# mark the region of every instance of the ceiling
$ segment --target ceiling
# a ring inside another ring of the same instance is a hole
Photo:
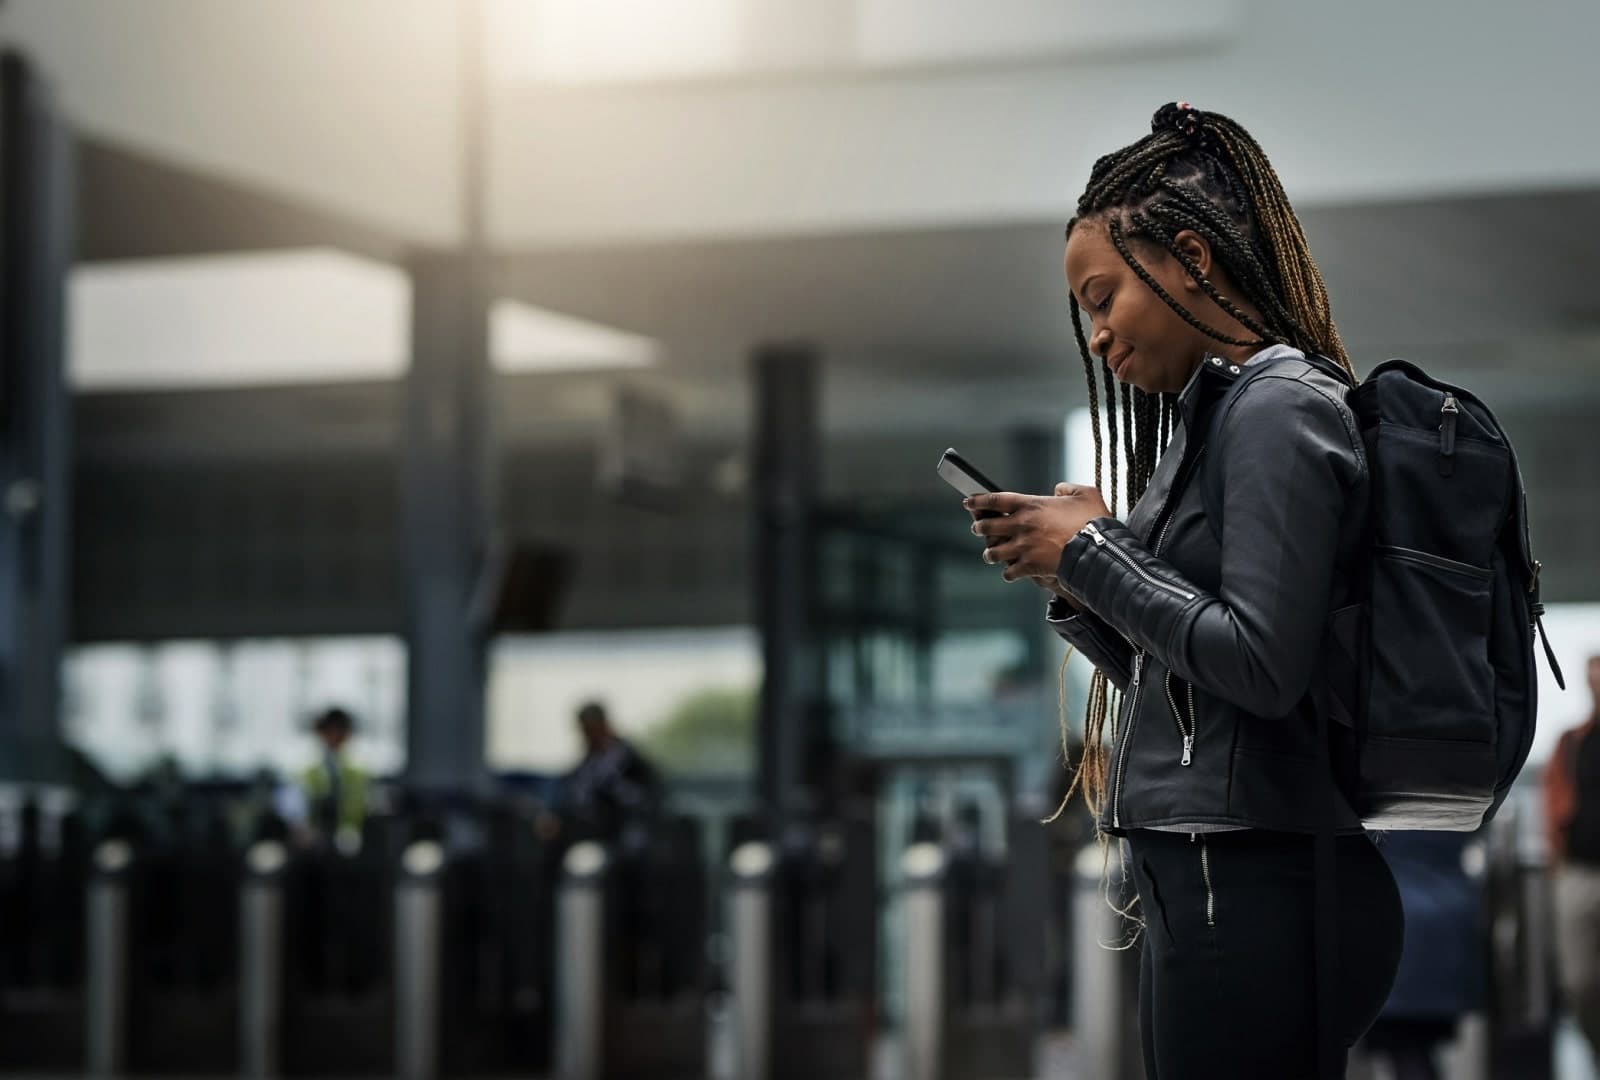
[[[810,342],[825,359],[824,427],[829,434],[986,429],[1054,422],[1081,397],[1081,379],[1060,272],[1061,222],[540,251],[498,256],[498,290],[504,295],[658,340],[665,359],[647,373],[504,375],[498,405],[504,437],[515,444],[590,438],[611,413],[611,388],[620,380],[655,385],[677,404],[688,428],[709,436],[742,434],[748,421],[748,357],[760,342]],[[1442,376],[1467,382],[1499,407],[1600,399],[1600,302],[1593,299],[1594,236],[1600,235],[1600,190],[1550,192],[1313,209],[1303,221],[1332,293],[1339,327],[1360,368],[1397,353],[1418,360]],[[381,450],[394,442],[399,412],[395,387],[381,382],[346,386],[87,395],[80,410],[79,438],[85,452],[117,456],[295,452],[340,448]]]

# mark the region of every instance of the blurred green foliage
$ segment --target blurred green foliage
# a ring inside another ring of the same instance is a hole
[[[740,773],[753,769],[756,722],[759,692],[757,688],[713,687],[696,691],[684,697],[673,709],[666,719],[635,740],[650,759],[666,770],[677,773]]]

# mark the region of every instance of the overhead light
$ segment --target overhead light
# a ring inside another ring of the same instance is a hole
[[[410,279],[396,266],[327,248],[289,251],[155,259],[80,266],[71,271],[68,289],[68,381],[81,390],[171,389],[366,380],[398,377],[405,371],[409,349]]]
[[[695,77],[735,70],[739,64],[745,0],[675,0],[671,4],[652,0],[494,0],[487,12],[489,57],[492,74],[501,82],[580,83]]]
[[[497,370],[509,373],[577,371],[649,367],[659,361],[660,347],[653,339],[511,300],[499,300],[492,304],[490,318],[490,351]]]
[[[72,270],[68,288],[68,380],[75,389],[90,391],[175,390],[382,380],[402,377],[409,367],[411,282],[402,267],[329,249],[301,250],[155,259],[81,266]],[[496,370],[516,373],[640,368],[656,363],[661,350],[653,339],[515,301],[501,300],[490,306],[490,350]]]

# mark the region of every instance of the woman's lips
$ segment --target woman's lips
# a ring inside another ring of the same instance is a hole
[[[1133,350],[1129,349],[1118,356],[1107,361],[1108,366],[1113,376],[1120,379],[1123,371]]]

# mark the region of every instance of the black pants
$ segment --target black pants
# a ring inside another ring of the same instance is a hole
[[[1134,874],[1145,923],[1139,996],[1140,1022],[1147,1080],[1295,1080],[1316,1077],[1314,866],[1312,837],[1253,830],[1195,836],[1139,830],[1130,835]],[[1350,1047],[1376,1019],[1396,977],[1404,920],[1395,882],[1382,856],[1365,835],[1337,839],[1337,1016],[1331,1018],[1342,1046]]]

